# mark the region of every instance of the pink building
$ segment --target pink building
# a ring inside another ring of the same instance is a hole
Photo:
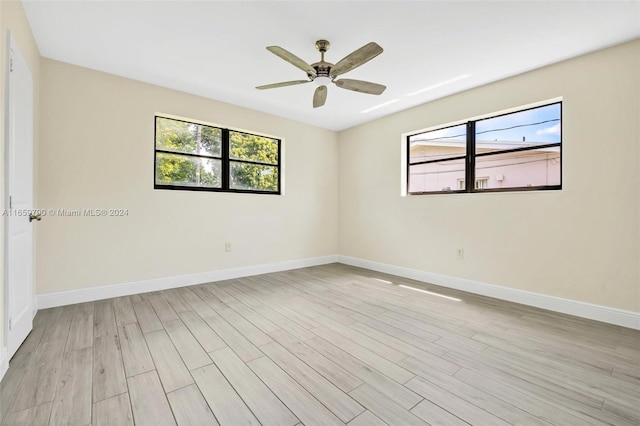
[[[522,142],[498,141],[479,141],[476,145],[476,176],[475,189],[483,189],[529,187],[560,185],[561,177],[560,147],[551,147],[489,155],[482,155],[494,151],[503,151],[511,149],[534,146],[539,143],[526,144]],[[411,166],[409,170],[409,192],[418,192],[456,191],[465,189],[465,141],[445,141],[432,140],[422,143],[418,141],[411,142],[409,155],[411,163],[448,158],[454,159]]]

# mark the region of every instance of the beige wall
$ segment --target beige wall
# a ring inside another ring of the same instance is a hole
[[[1,142],[0,153],[0,166],[2,170],[0,174],[0,200],[1,208],[5,210],[5,161],[4,157],[5,149],[5,93],[7,46],[7,35],[9,31],[20,49],[31,71],[34,85],[34,106],[35,110],[34,117],[34,158],[38,156],[37,146],[39,119],[39,113],[40,63],[41,59],[40,54],[34,39],[21,3],[20,1],[0,1],[0,116],[0,138]],[[4,305],[4,244],[0,244],[0,251],[0,299],[0,349],[3,345],[4,339]],[[0,241],[4,241],[4,224],[0,228]],[[34,172],[37,176],[37,171],[35,167]]]
[[[46,209],[121,208],[130,210],[128,217],[45,217],[40,224],[37,245],[37,292],[43,293],[211,271],[222,269],[330,255],[337,253],[337,133],[267,114],[43,58],[42,68],[41,127],[37,207]],[[284,138],[284,196],[161,190],[153,190],[154,113],[165,113]],[[232,243],[232,253],[224,253],[224,242]]]
[[[639,149],[640,39],[632,42],[550,66],[416,107],[339,133],[340,198],[339,203],[339,253],[348,256],[633,311],[640,311],[640,236],[639,221],[640,175]],[[401,197],[401,134],[557,97],[563,97],[563,191],[433,195]],[[465,249],[465,260],[457,261],[456,248]]]

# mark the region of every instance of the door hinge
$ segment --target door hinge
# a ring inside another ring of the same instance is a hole
[[[9,327],[9,330],[13,329],[12,328],[12,318],[9,318],[9,325],[8,323]]]
[[[13,72],[13,57],[10,57],[10,72]]]
[[[12,196],[9,196],[9,209],[12,209]]]

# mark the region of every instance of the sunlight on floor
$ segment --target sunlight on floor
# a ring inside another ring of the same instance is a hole
[[[405,285],[400,284],[399,287],[410,289],[416,291],[433,295],[451,300],[457,301],[461,301],[461,299],[456,298],[448,296],[433,292],[413,287]]]

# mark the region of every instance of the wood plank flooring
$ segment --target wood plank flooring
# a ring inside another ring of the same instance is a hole
[[[35,317],[33,331],[11,361],[8,372],[0,385],[0,424],[5,425],[321,425],[348,424],[352,426],[400,425],[640,425],[640,332],[460,292],[340,264],[334,264],[42,310]],[[432,295],[403,288],[400,284],[437,293]]]

